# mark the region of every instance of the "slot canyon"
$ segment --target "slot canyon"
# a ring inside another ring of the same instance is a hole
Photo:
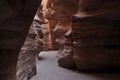
[[[60,70],[62,75],[62,69],[73,71],[71,79],[56,79],[49,78],[48,80],[71,80],[75,79],[76,80],[120,80],[119,67],[120,69],[120,10],[120,0],[0,0],[0,57],[0,80],[46,80],[48,79],[42,79],[41,77],[32,79],[35,75],[42,75],[41,70],[39,73],[39,68],[47,71],[53,71],[51,74],[53,73],[57,75],[54,71],[59,72]],[[98,78],[93,79],[88,77],[86,78],[80,74],[87,73],[91,74],[96,73],[100,73],[105,74],[103,73],[111,74],[108,79],[104,76],[105,79],[96,79]],[[44,67],[42,61],[42,55],[46,55],[48,51],[48,59],[55,61],[57,64],[56,68],[53,67],[49,60],[45,63],[47,67]],[[50,69],[44,69],[51,66],[54,68]],[[73,72],[77,72],[77,76],[74,76]],[[66,77],[69,71],[65,73],[64,77]],[[113,74],[118,76],[110,76]],[[43,74],[47,76],[47,73]],[[41,68],[39,65],[43,66]]]

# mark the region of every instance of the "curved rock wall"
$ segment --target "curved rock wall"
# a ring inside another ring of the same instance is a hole
[[[72,29],[71,16],[77,12],[78,8],[77,0],[72,1],[74,0],[49,0],[47,6],[46,16],[45,16],[48,20],[50,23],[51,24],[54,22],[54,25],[51,25],[50,24],[50,28],[53,28],[53,36],[54,38],[53,43],[57,42],[58,43],[60,44],[58,45],[56,45],[54,46],[59,48],[59,50],[58,54],[59,60],[58,62],[60,66],[62,66],[70,68],[74,68],[76,66],[73,66],[74,64],[72,57],[72,40],[71,35]],[[64,62],[66,63],[63,63]]]
[[[59,51],[59,65],[65,67],[70,68],[77,67],[77,69],[87,71],[105,70],[107,69],[112,70],[116,68],[117,70],[120,66],[120,47],[120,38],[119,40],[120,34],[119,29],[120,13],[120,7],[119,5],[120,1],[118,0],[66,0],[49,0],[48,3],[47,7],[49,12],[50,12],[48,17],[49,25],[55,27],[53,30],[56,38],[56,40],[60,45],[61,47]],[[41,0],[34,0],[36,1],[30,0],[1,0],[0,3],[0,11],[1,9],[0,18],[0,72],[0,80],[16,80],[16,68],[18,56],[18,54],[24,42],[28,32],[30,24],[32,23],[34,16],[38,6],[39,6]],[[72,34],[71,36],[71,32],[73,32]]]
[[[30,29],[29,31],[26,39],[23,46],[22,47],[20,51],[17,65],[17,80],[28,80],[35,75],[37,71],[36,70],[36,61],[41,50],[42,50],[43,44],[41,40],[42,36],[43,36],[41,32],[40,24],[36,22],[35,18],[32,24],[31,23]]]
[[[53,30],[56,41],[60,44],[58,56],[59,57],[58,64],[61,66],[69,68],[75,68],[75,65],[79,70],[84,71],[89,71],[108,70],[112,70],[119,67],[120,65],[120,61],[119,52],[120,54],[119,47],[119,35],[120,37],[119,28],[119,18],[120,20],[119,11],[120,7],[119,6],[120,1],[118,0],[113,1],[113,0],[66,0],[49,0],[48,4],[47,6],[49,10],[49,14],[47,16],[49,21],[52,20],[56,21],[56,25],[54,29]],[[72,31],[72,36],[71,34]]]
[[[120,45],[120,41],[119,36],[120,38],[120,31],[119,33],[120,27],[119,28],[120,14],[119,16],[120,12],[119,10],[120,8],[119,4],[120,2],[119,0],[111,1],[113,0],[106,0],[108,1],[102,0],[81,0],[79,2],[79,8],[80,6],[78,13],[72,17],[72,21],[73,39],[73,58],[76,65],[79,70],[86,71],[111,71],[118,70],[120,66]]]
[[[18,55],[20,49],[24,42],[26,36],[29,29],[29,27],[32,22],[38,6],[39,6],[41,0],[1,0],[0,3],[0,11],[1,9],[0,16],[0,72],[1,70],[0,75],[0,80],[16,80],[16,70]]]

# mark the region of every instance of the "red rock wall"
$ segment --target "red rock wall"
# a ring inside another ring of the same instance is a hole
[[[74,63],[72,57],[72,43],[71,34],[72,30],[71,26],[72,28],[71,20],[71,16],[77,12],[78,8],[77,0],[72,1],[74,0],[49,0],[47,6],[46,16],[45,16],[48,20],[50,24],[50,28],[52,28],[51,30],[53,34],[52,37],[53,35],[53,46],[57,47],[59,48],[58,52],[59,50],[58,54],[59,60],[58,62],[60,66],[62,66],[70,68],[74,68],[76,66],[72,66],[74,65]],[[57,46],[56,44],[57,42]],[[73,63],[71,63],[72,61]],[[63,63],[64,62],[66,63]]]
[[[114,1],[110,0],[108,1],[98,0],[97,2],[94,0],[82,0],[84,1],[80,1],[79,4],[80,9],[78,13],[74,16],[73,15],[72,21],[73,39],[73,57],[76,65],[79,70],[88,71],[103,71],[105,70],[110,71],[114,71],[114,70],[119,68],[120,66],[120,59],[119,55],[120,51],[120,42],[119,35],[120,37],[119,27],[120,15],[119,17],[120,10],[119,12],[120,7],[119,4],[119,0]],[[88,1],[89,3],[90,4],[86,4]],[[85,3],[86,5],[84,5]]]
[[[49,20],[51,19],[56,21],[58,23],[57,24],[54,29],[54,33],[56,40],[60,45],[61,46],[59,50],[59,57],[58,64],[61,66],[69,68],[77,67],[77,69],[86,71],[111,70],[119,67],[120,65],[119,61],[120,63],[119,52],[120,54],[119,47],[119,35],[120,37],[119,28],[119,18],[120,20],[119,13],[119,9],[120,9],[119,5],[120,1],[118,0],[112,1],[114,0],[73,0],[50,0],[47,6],[48,8],[52,9],[52,13],[53,14],[49,15]],[[72,30],[72,37],[71,34],[70,29],[71,30]]]

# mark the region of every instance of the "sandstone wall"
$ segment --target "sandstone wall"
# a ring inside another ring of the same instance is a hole
[[[24,44],[21,49],[19,55],[17,66],[17,80],[28,80],[35,75],[37,71],[36,70],[36,62],[39,54],[42,49],[43,45],[43,44],[40,39],[43,35],[40,34],[40,25],[36,24],[38,23],[34,21],[36,20],[34,20],[30,27],[30,29]]]
[[[26,36],[29,29],[30,24],[31,24],[33,19],[38,6],[39,6],[41,0],[1,0],[0,3],[0,11],[1,9],[0,16],[0,80],[16,80],[16,67],[18,56],[19,51],[24,42]]]
[[[101,71],[108,70],[115,70],[115,68],[119,68],[120,64],[120,60],[119,53],[120,53],[119,48],[120,44],[119,37],[120,36],[119,29],[119,18],[120,20],[119,11],[120,7],[119,6],[120,1],[118,0],[113,1],[113,0],[66,0],[49,0],[47,7],[51,10],[50,11],[48,18],[49,22],[52,18],[52,20],[56,21],[56,25],[54,29],[53,30],[56,41],[60,44],[58,56],[59,57],[58,64],[61,66],[69,68],[74,68],[78,69],[82,71],[98,71],[103,70]]]
[[[72,21],[73,39],[73,57],[76,65],[79,70],[88,71],[114,71],[115,69],[118,70],[120,66],[120,54],[119,56],[120,50],[120,40],[119,38],[120,34],[119,30],[120,30],[119,24],[120,18],[119,12],[120,13],[119,8],[120,10],[119,1],[119,0],[114,1],[110,0],[106,1],[102,0],[96,0],[98,1],[92,0],[82,0],[84,1],[79,1],[79,11],[74,17],[73,15]],[[88,1],[88,5],[87,3]]]
[[[74,63],[72,57],[72,40],[71,36],[72,28],[71,20],[71,16],[77,12],[78,8],[77,0],[72,1],[74,0],[49,0],[47,6],[46,16],[45,16],[48,20],[50,24],[50,28],[52,28],[51,30],[53,33],[52,37],[53,36],[52,42],[53,40],[53,46],[57,47],[59,48],[58,53],[59,60],[58,61],[59,65],[62,66],[70,68],[75,68]],[[57,42],[57,46],[56,44]]]

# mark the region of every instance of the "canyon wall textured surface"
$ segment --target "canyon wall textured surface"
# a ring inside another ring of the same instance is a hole
[[[24,42],[26,36],[28,32],[30,24],[31,24],[37,9],[39,5],[41,0],[33,0],[35,1],[31,0],[1,0],[0,3],[0,11],[1,9],[0,14],[0,80],[16,80],[16,70],[18,55],[20,49]]]
[[[72,21],[73,39],[73,55],[74,61],[76,65],[79,70],[90,71],[96,71],[100,70],[102,71],[107,70],[109,71],[118,70],[120,66],[120,34],[119,30],[120,30],[119,24],[120,20],[120,13],[119,8],[120,10],[120,4],[119,6],[120,1],[118,0],[112,1],[114,0],[107,0],[109,1],[103,0],[81,0],[79,2],[79,12],[75,15],[72,17]]]
[[[30,29],[27,35],[27,37],[25,41],[23,46],[22,47],[20,51],[17,65],[17,80],[28,80],[35,75],[37,71],[36,70],[36,62],[39,58],[39,54],[42,49],[43,51],[44,45],[44,35],[42,31],[43,31],[42,26],[42,24],[45,24],[43,15],[41,11],[41,7],[40,5],[37,11],[33,21],[30,27]]]
[[[48,0],[48,4],[46,5],[47,11],[46,9],[43,13],[45,18],[48,19],[43,23],[44,25],[46,21],[48,21],[48,26],[49,31],[46,31],[45,36],[46,34],[46,40],[49,39],[47,43],[51,44],[51,33],[49,32],[53,31],[54,35],[52,35],[54,40],[53,41],[54,44],[56,40],[59,44],[59,48],[58,59],[59,57],[58,64],[61,66],[68,68],[74,68],[78,69],[82,71],[95,71],[102,70],[100,71],[109,70],[114,70],[119,68],[120,66],[120,33],[120,22],[120,10],[120,1],[118,0]],[[0,11],[1,9],[0,16],[0,72],[0,80],[16,80],[16,69],[18,57],[18,53],[19,53],[21,47],[22,47],[28,32],[30,26],[32,22],[37,9],[39,5],[41,0],[1,0],[0,3]],[[31,63],[35,66],[34,54],[32,57],[34,61]],[[38,16],[40,16],[41,17],[42,16],[38,14]],[[20,55],[21,57],[25,55]],[[50,34],[50,36],[47,35]],[[45,28],[44,26],[42,27]],[[20,68],[23,69],[25,68]]]
[[[27,80],[33,76],[36,72],[36,67],[35,54],[36,54],[35,51],[35,31],[33,26],[31,26],[30,29],[29,33],[25,41],[25,42],[20,51],[17,65],[17,80]]]
[[[119,36],[120,38],[120,31],[119,33],[120,27],[119,28],[120,16],[119,17],[120,10],[119,12],[120,7],[119,5],[120,1],[118,0],[73,0],[49,0],[47,6],[49,10],[49,14],[47,16],[49,21],[51,20],[56,21],[56,25],[54,29],[53,30],[56,41],[60,44],[58,56],[59,57],[58,64],[61,66],[69,68],[76,68],[82,71],[94,71],[103,70],[101,71],[108,70],[114,70],[120,67],[120,59],[119,55],[120,51],[119,52],[120,42]]]
[[[72,42],[71,35],[72,27],[71,20],[71,16],[77,12],[78,8],[77,0],[72,1],[74,0],[48,0],[47,7],[46,16],[45,16],[48,20],[50,24],[50,28],[53,28],[50,30],[54,31],[51,33],[53,33],[53,37],[52,42],[53,40],[53,46],[58,47],[59,49],[58,55],[59,59],[58,62],[60,66],[63,66],[69,68],[75,68],[72,56]],[[57,46],[56,44],[57,42]],[[59,46],[58,44],[59,42]],[[64,62],[66,63],[63,63]]]

